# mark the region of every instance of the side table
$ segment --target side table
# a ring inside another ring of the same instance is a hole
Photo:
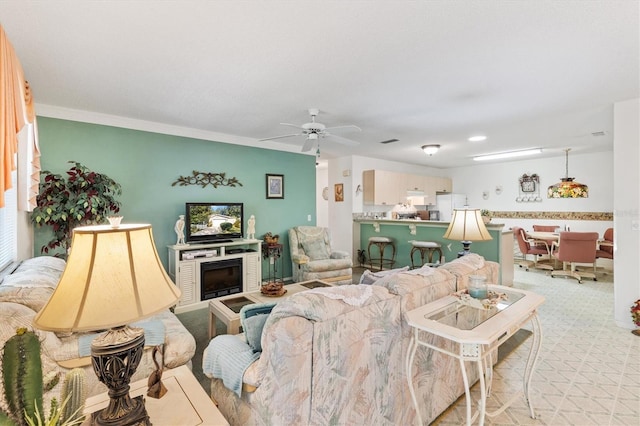
[[[204,425],[219,426],[228,426],[229,424],[204,390],[187,366],[183,366],[163,371],[162,380],[168,392],[160,399],[151,398],[146,396],[148,386],[146,378],[135,382],[130,385],[130,393],[132,397],[145,395],[145,406],[151,422],[155,426],[173,426],[177,425],[186,426]],[[86,399],[84,412],[86,417],[82,425],[90,425],[90,414],[107,406],[110,400],[106,392]]]
[[[422,419],[412,380],[413,361],[417,348],[423,346],[440,352],[458,359],[464,383],[467,414],[467,425],[471,425],[479,416],[479,425],[484,425],[485,415],[492,417],[501,413],[522,394],[518,392],[498,410],[491,413],[486,413],[486,399],[491,389],[493,363],[492,352],[524,325],[531,322],[533,327],[533,340],[524,372],[523,383],[524,396],[529,408],[531,418],[535,418],[534,408],[531,402],[529,385],[536,363],[542,340],[542,332],[536,309],[544,302],[544,297],[528,291],[501,286],[489,286],[490,291],[504,294],[508,297],[489,309],[481,309],[461,303],[457,297],[450,295],[411,311],[407,315],[407,320],[414,332],[410,343],[406,361],[408,385],[416,411],[418,422],[422,426]],[[471,409],[470,385],[465,366],[465,360],[477,364],[481,397],[479,403],[479,410],[472,416]],[[451,351],[437,345],[421,339],[421,332],[442,337],[457,344],[459,350]]]
[[[268,274],[267,283],[283,283],[282,272],[282,259],[281,261],[283,246],[282,244],[263,244],[262,249],[263,259],[268,259],[269,264],[267,268]]]

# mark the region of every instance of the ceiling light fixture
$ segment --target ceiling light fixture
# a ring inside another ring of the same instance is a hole
[[[468,138],[468,141],[473,142],[478,142],[483,141],[487,139],[487,137],[483,135],[477,135]]]
[[[428,145],[424,145],[423,144],[422,149],[426,155],[432,156],[433,154],[437,153],[440,147],[440,145],[438,144],[430,144]]]
[[[495,154],[483,155],[473,157],[473,161],[481,161],[499,159],[518,157],[532,155],[542,153],[542,148],[537,148],[533,149],[518,151],[514,151]]]
[[[588,198],[588,186],[574,181],[574,177],[568,177],[568,154],[571,148],[567,148],[565,151],[566,158],[565,171],[565,177],[561,178],[561,182],[555,184],[549,187],[547,192],[548,198]]]

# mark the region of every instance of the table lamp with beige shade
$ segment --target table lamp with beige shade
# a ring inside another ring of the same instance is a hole
[[[493,240],[487,229],[482,218],[480,209],[461,209],[453,211],[453,216],[448,228],[443,237],[450,240],[460,241],[463,245],[463,251],[458,252],[458,258],[470,253],[470,246],[473,241],[484,241]]]
[[[129,382],[142,358],[144,347],[144,329],[129,327],[130,323],[152,316],[176,304],[181,294],[166,273],[157,254],[150,224],[125,224],[117,226],[105,225],[74,228],[70,254],[60,282],[48,302],[34,319],[34,326],[40,329],[58,332],[71,332],[106,331],[95,338],[91,345],[92,363],[97,376],[109,389],[110,401],[108,407],[92,415],[91,424],[112,425],[150,424],[142,396],[132,399],[129,394]]]

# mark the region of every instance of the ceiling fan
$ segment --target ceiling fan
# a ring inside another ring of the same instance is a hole
[[[330,133],[336,130],[340,130],[340,131],[349,129],[354,130],[361,131],[361,129],[354,125],[348,125],[331,127],[327,127],[323,124],[315,121],[315,119],[319,113],[319,109],[315,108],[310,108],[308,111],[311,117],[311,122],[300,125],[301,126],[288,123],[280,123],[281,125],[293,127],[299,130],[297,133],[283,135],[267,138],[259,139],[263,141],[298,136],[306,135],[306,140],[302,148],[302,152],[310,151],[320,138],[329,137],[339,143],[351,146],[356,146],[360,144],[358,142]]]

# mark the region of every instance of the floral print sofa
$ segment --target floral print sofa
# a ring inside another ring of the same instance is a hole
[[[222,379],[212,378],[210,394],[231,425],[285,425],[370,424],[383,425],[414,424],[416,415],[407,383],[405,361],[411,335],[405,316],[408,311],[454,292],[459,280],[464,287],[464,277],[455,275],[446,268],[426,268],[389,274],[369,285],[349,285],[311,290],[295,294],[275,305],[265,324],[262,336],[262,354],[246,370],[243,377],[245,385],[240,396],[225,387]],[[413,380],[424,420],[431,422],[460,396],[464,390],[457,360],[434,351],[422,348],[416,354]],[[479,258],[470,258],[453,261],[460,264],[457,273],[466,265],[472,274],[486,275],[488,282],[496,282],[499,264]]]
[[[35,329],[32,324],[33,319],[38,311],[45,305],[57,285],[65,266],[65,261],[56,257],[43,256],[25,260],[10,274],[4,277],[0,285],[0,348],[12,336],[16,334],[16,329],[22,327],[35,331],[41,342],[41,354],[44,376],[54,371],[63,373],[76,366],[86,369],[87,397],[106,391],[106,387],[99,382],[91,364],[90,357],[84,355],[79,342],[87,339],[79,338],[87,333],[62,334]],[[173,368],[189,363],[195,352],[195,339],[174,314],[168,310],[149,319],[157,325],[156,330],[164,331],[164,340],[165,350],[164,363],[166,368]],[[150,349],[147,349],[132,380],[137,380],[147,377],[155,369]],[[45,394],[45,398],[58,397],[62,379],[58,386]],[[0,385],[0,401],[4,401],[3,389]],[[157,340],[163,340],[160,335]]]

